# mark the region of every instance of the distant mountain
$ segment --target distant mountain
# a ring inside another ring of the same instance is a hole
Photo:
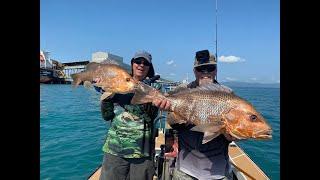
[[[233,81],[235,82],[220,82],[220,84],[221,84],[232,87],[254,87],[271,88],[280,88],[280,83],[251,83],[243,82],[239,82]]]

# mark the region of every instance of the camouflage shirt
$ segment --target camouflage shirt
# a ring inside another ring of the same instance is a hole
[[[102,114],[105,120],[112,120],[111,126],[109,129],[108,133],[103,149],[104,152],[121,157],[128,158],[138,158],[150,156],[152,155],[154,148],[153,121],[156,117],[158,113],[158,109],[150,103],[146,104],[139,105],[135,105],[129,104],[134,94],[127,94],[123,95],[119,94],[115,94],[112,98],[107,100],[103,102],[101,106]],[[159,89],[161,87],[160,84],[154,84],[152,85]]]

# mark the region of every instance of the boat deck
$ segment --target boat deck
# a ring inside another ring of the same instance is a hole
[[[237,176],[238,180],[269,180],[269,179],[261,169],[243,152],[240,147],[238,147],[235,143],[231,143],[229,147],[229,153],[230,159],[232,164],[237,166],[233,171],[236,176]],[[100,176],[101,171],[101,167],[100,167],[87,179],[92,180],[98,180]],[[159,146],[160,148],[160,143]]]
[[[101,166],[87,179],[90,180],[99,180],[101,172]]]
[[[269,179],[265,174],[250,158],[246,153],[244,153],[242,149],[233,142],[229,144],[229,155],[231,163],[235,168],[233,171],[236,175],[239,180],[243,179],[250,180],[267,180]]]

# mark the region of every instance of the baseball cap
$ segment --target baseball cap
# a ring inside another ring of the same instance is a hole
[[[194,63],[194,67],[197,67],[205,65],[215,65],[217,64],[216,59],[214,55],[210,54],[208,50],[200,50],[202,51],[197,51],[196,54]]]
[[[150,63],[152,63],[152,58],[151,54],[146,51],[142,50],[141,51],[137,51],[134,55],[135,56],[131,59],[134,59],[141,58],[141,57],[145,59]]]

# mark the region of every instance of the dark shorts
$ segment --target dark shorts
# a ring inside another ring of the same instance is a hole
[[[152,180],[155,172],[153,160],[150,157],[146,158],[123,158],[106,153],[105,152],[103,159],[101,174],[100,176],[100,180]]]

